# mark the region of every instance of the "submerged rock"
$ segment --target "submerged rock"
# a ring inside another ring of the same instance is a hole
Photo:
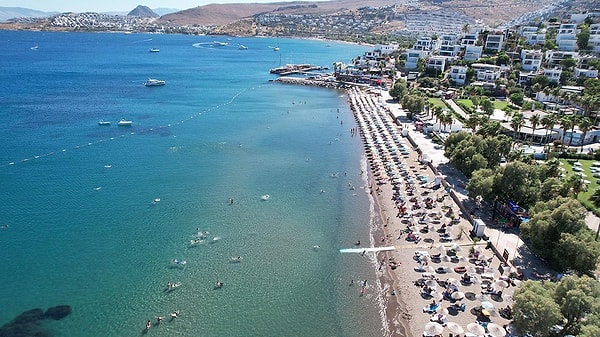
[[[72,313],[71,312],[72,310],[70,306],[66,305],[58,305],[60,306],[53,307],[48,309],[44,314],[44,318],[50,319],[59,320],[67,316]]]
[[[40,326],[40,320],[47,319],[59,320],[69,315],[72,310],[70,306],[66,305],[60,305],[48,309],[44,314],[43,310],[38,308],[29,310],[22,313],[16,317],[10,322],[0,327],[0,337],[50,337],[54,334]]]

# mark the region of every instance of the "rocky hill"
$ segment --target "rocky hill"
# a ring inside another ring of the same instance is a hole
[[[159,15],[152,11],[149,7],[141,5],[138,5],[138,6],[127,14],[129,16],[150,17],[159,17]]]
[[[213,4],[201,6],[170,14],[160,17],[159,22],[169,23],[179,25],[211,25],[218,26],[227,25],[244,18],[249,18],[259,14],[271,12],[277,14],[320,14],[324,15],[367,7],[393,6],[398,14],[417,10],[426,11],[445,11],[470,17],[474,20],[493,26],[511,20],[529,12],[533,12],[562,1],[551,0],[437,0],[423,1],[411,0],[407,1],[395,0],[332,0],[328,1],[307,2],[303,1],[243,4]]]

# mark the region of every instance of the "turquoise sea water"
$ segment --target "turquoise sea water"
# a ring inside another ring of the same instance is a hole
[[[164,35],[17,32],[0,31],[2,87],[0,91],[0,224],[10,226],[0,231],[0,326],[26,310],[68,304],[74,311],[64,320],[44,323],[54,336],[341,336],[384,336],[373,262],[357,254],[340,254],[338,249],[350,247],[354,241],[368,242],[372,210],[361,172],[362,145],[359,137],[351,137],[349,129],[356,126],[342,92],[325,89],[282,85],[270,82],[269,69],[283,63],[309,63],[331,67],[334,61],[347,61],[365,51],[366,47],[306,40],[225,38],[221,37]],[[180,317],[143,331],[146,320],[180,310]],[[211,232],[205,243],[189,247],[198,229]],[[165,87],[144,87],[143,82],[150,77],[166,80]],[[369,280],[365,297],[350,281]],[[133,127],[118,127],[115,122],[122,118],[133,120]],[[182,283],[174,292],[163,292],[167,282]],[[173,257],[188,262],[182,267],[171,264]],[[212,41],[229,42],[227,47],[214,47]],[[111,126],[98,126],[99,119],[112,121]],[[232,263],[230,256],[242,256],[241,263]],[[225,283],[224,288],[214,289],[217,279]],[[148,52],[153,47],[161,48],[159,53]],[[279,44],[279,53],[268,47]],[[239,42],[249,49],[237,49]]]

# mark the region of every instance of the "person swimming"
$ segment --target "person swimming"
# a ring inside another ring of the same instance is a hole
[[[151,327],[151,322],[149,319],[146,324],[146,330],[150,329]]]

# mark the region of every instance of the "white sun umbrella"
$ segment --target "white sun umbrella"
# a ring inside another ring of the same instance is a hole
[[[451,243],[450,247],[451,247],[452,250],[459,251],[462,249],[457,243]]]
[[[447,322],[446,325],[446,327],[451,333],[456,334],[460,334],[464,333],[464,328],[459,324],[455,322]]]
[[[479,324],[477,323],[469,323],[467,326],[467,330],[472,333],[476,335],[484,335],[485,333],[485,328]]]
[[[489,311],[493,310],[495,308],[494,304],[488,301],[484,301],[481,303],[481,307]]]
[[[432,287],[436,287],[438,285],[436,281],[429,279],[431,280],[427,280],[423,283],[427,286]]]
[[[495,284],[495,286],[502,288],[507,288],[509,285],[507,281],[500,279],[498,280],[496,280],[494,284]]]
[[[487,327],[488,333],[494,337],[505,337],[507,333],[505,329],[501,326],[497,324],[493,323],[488,323],[486,327]]]
[[[455,286],[459,286],[460,283],[459,282],[456,278],[449,278],[445,281],[449,284],[451,284]]]
[[[440,301],[443,297],[444,296],[440,293],[436,291],[435,291],[431,293],[432,298],[436,300],[436,301]]]
[[[437,307],[439,308],[436,308],[435,312],[439,314],[446,315],[450,314],[449,313],[448,309],[447,308],[443,308],[440,304],[440,306]]]
[[[460,300],[464,298],[465,296],[466,295],[462,292],[458,291],[451,293],[451,298],[455,300]]]
[[[442,332],[444,328],[442,325],[436,322],[429,322],[425,325],[424,330],[424,335],[427,336],[433,336],[440,335]]]

